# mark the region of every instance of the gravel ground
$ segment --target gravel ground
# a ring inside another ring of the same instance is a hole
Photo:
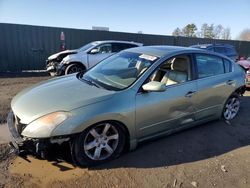
[[[224,187],[228,188],[243,187],[250,187],[250,127],[249,122],[250,118],[249,114],[250,106],[250,92],[247,92],[242,99],[242,105],[239,115],[229,125],[222,121],[214,121],[173,135],[142,144],[133,152],[125,153],[119,158],[104,165],[93,168],[82,168],[74,167],[71,163],[64,160],[54,158],[49,161],[36,159],[32,155],[25,159],[8,154],[10,149],[6,143],[9,141],[8,132],[5,124],[0,126],[0,187],[88,187],[184,187]],[[9,104],[12,97],[23,88],[40,81],[48,79],[50,77],[17,77],[15,78],[0,78],[0,112],[4,118],[9,110]]]

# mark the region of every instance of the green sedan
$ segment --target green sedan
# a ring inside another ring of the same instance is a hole
[[[14,97],[11,103],[11,111],[8,116],[8,126],[13,138],[12,145],[19,151],[28,150],[44,158],[50,146],[56,144],[69,143],[73,161],[80,166],[91,166],[100,164],[118,157],[127,148],[131,150],[135,149],[138,143],[153,138],[169,134],[214,120],[222,118],[228,122],[238,114],[240,106],[239,96],[244,92],[244,71],[236,64],[225,56],[212,52],[191,48],[168,46],[145,46],[122,51],[104,60],[85,73],[80,73],[59,78],[55,78],[26,89]]]

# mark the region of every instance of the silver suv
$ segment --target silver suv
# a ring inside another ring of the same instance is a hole
[[[144,44],[134,42],[120,41],[108,40],[110,41],[95,41],[88,44],[78,49],[74,50],[68,50],[57,53],[52,55],[48,57],[46,69],[50,74],[52,76],[68,74],[84,71],[92,67],[98,63],[102,60],[122,50],[134,47],[138,47],[143,45]]]

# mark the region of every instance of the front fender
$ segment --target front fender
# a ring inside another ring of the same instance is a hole
[[[90,126],[97,123],[105,121],[116,121],[121,123],[125,125],[128,130],[130,136],[130,140],[136,140],[135,117],[135,101],[131,99],[136,97],[126,97],[130,99],[130,100],[126,100],[122,101],[120,97],[116,96],[110,99],[86,106],[81,108],[75,109],[71,111],[72,117],[54,129],[51,136],[58,136],[74,134],[80,133]]]
[[[61,61],[60,65],[63,66],[67,65],[73,62],[77,62],[83,64],[87,69],[88,67],[88,63],[87,54],[78,53],[76,54],[72,54],[67,56]]]

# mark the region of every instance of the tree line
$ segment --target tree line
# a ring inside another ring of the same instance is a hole
[[[221,39],[230,40],[231,38],[231,31],[229,27],[224,27],[220,24],[218,25],[203,23],[199,31],[197,27],[194,23],[190,23],[192,24],[187,24],[184,28],[180,28],[178,27],[173,31],[172,35],[175,36],[194,37],[204,38],[217,39]]]

